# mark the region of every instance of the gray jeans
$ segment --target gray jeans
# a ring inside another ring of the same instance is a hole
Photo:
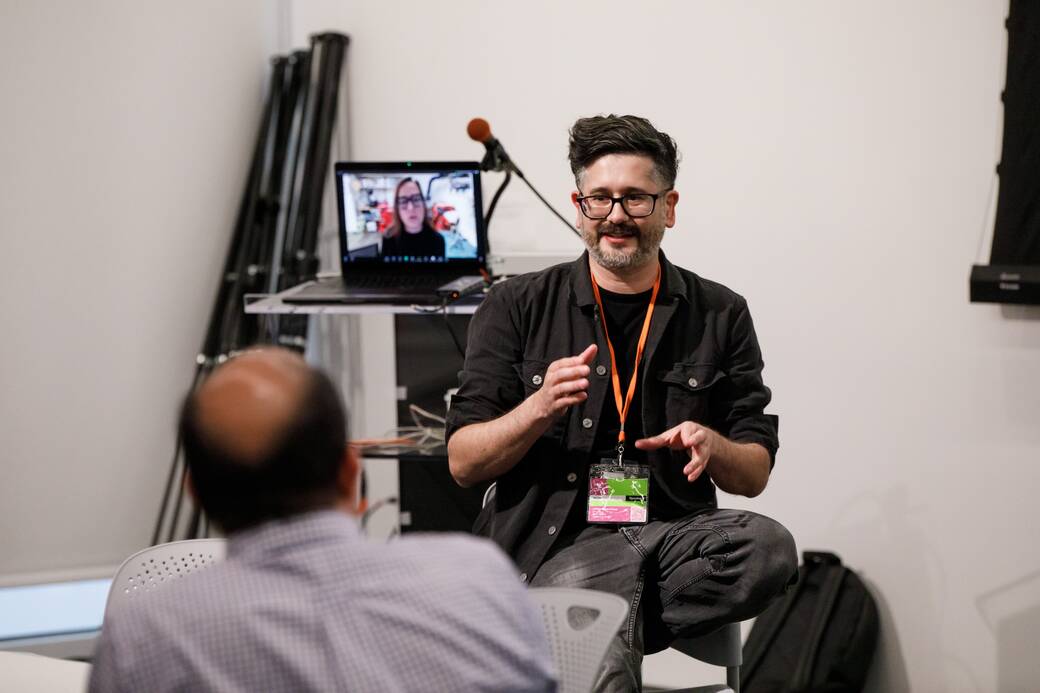
[[[595,589],[618,594],[630,603],[629,615],[610,648],[594,690],[603,693],[640,691],[642,655],[665,649],[676,637],[693,637],[708,633],[727,623],[745,620],[758,615],[797,578],[797,556],[793,538],[783,526],[767,517],[742,510],[708,509],[676,521],[656,521],[634,526],[589,525],[552,554],[531,579],[531,586],[565,586]]]

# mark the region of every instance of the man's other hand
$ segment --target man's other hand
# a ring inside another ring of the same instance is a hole
[[[636,448],[643,450],[654,450],[666,447],[673,450],[687,450],[690,456],[690,462],[684,467],[683,472],[689,482],[695,481],[704,471],[717,445],[717,434],[712,430],[695,422],[686,421],[655,436],[635,441]]]
[[[538,416],[546,419],[558,417],[571,406],[587,400],[588,376],[590,372],[589,365],[595,357],[598,349],[594,343],[578,355],[559,359],[550,363],[546,371],[541,388],[531,396]]]

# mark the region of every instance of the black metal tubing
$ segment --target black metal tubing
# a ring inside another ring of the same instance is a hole
[[[310,75],[301,124],[300,146],[297,154],[294,187],[295,198],[290,209],[290,216],[282,253],[282,279],[279,283],[280,290],[288,288],[313,277],[317,268],[316,250],[325,182],[330,169],[329,158],[333,131],[335,123],[342,65],[349,40],[344,34],[326,33],[312,36]]]
[[[343,34],[328,33],[312,36],[311,50],[272,59],[270,82],[247,177],[191,387],[197,387],[214,366],[257,340],[261,333],[259,319],[243,312],[245,293],[289,286],[314,275],[322,199],[327,176],[342,66],[349,39]],[[167,542],[177,538],[185,500],[182,440],[177,440],[152,538],[153,546],[165,535]],[[193,505],[187,524],[188,538],[208,531],[208,524],[201,510]],[[307,321],[295,320],[286,336],[292,345],[301,345]],[[285,340],[275,332],[276,341]]]
[[[326,33],[313,36],[308,77],[299,132],[299,143],[294,163],[293,196],[289,208],[280,256],[281,262],[277,285],[278,290],[284,290],[314,277],[318,267],[317,244],[320,227],[322,202],[328,176],[331,168],[329,163],[332,139],[336,118],[342,67],[349,40],[344,34]],[[277,320],[273,341],[284,346],[302,350],[308,323],[306,316],[285,316]]]

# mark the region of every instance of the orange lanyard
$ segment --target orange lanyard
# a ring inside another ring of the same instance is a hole
[[[634,397],[638,378],[638,372],[648,334],[650,324],[660,286],[660,267],[655,280],[651,296],[638,341],[634,367],[626,395],[622,398],[620,379],[616,363],[615,352],[608,331],[605,313],[599,288],[590,267],[590,273],[593,290],[601,318],[604,332],[607,340],[611,363],[611,373],[615,402],[619,416],[620,428],[618,439],[618,460],[620,465],[623,456],[625,437],[625,421]]]

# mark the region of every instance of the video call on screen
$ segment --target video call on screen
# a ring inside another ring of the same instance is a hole
[[[342,187],[347,261],[398,263],[443,263],[455,259],[475,259],[478,255],[477,221],[474,192],[474,171],[463,171],[370,173],[340,172],[339,183]]]

